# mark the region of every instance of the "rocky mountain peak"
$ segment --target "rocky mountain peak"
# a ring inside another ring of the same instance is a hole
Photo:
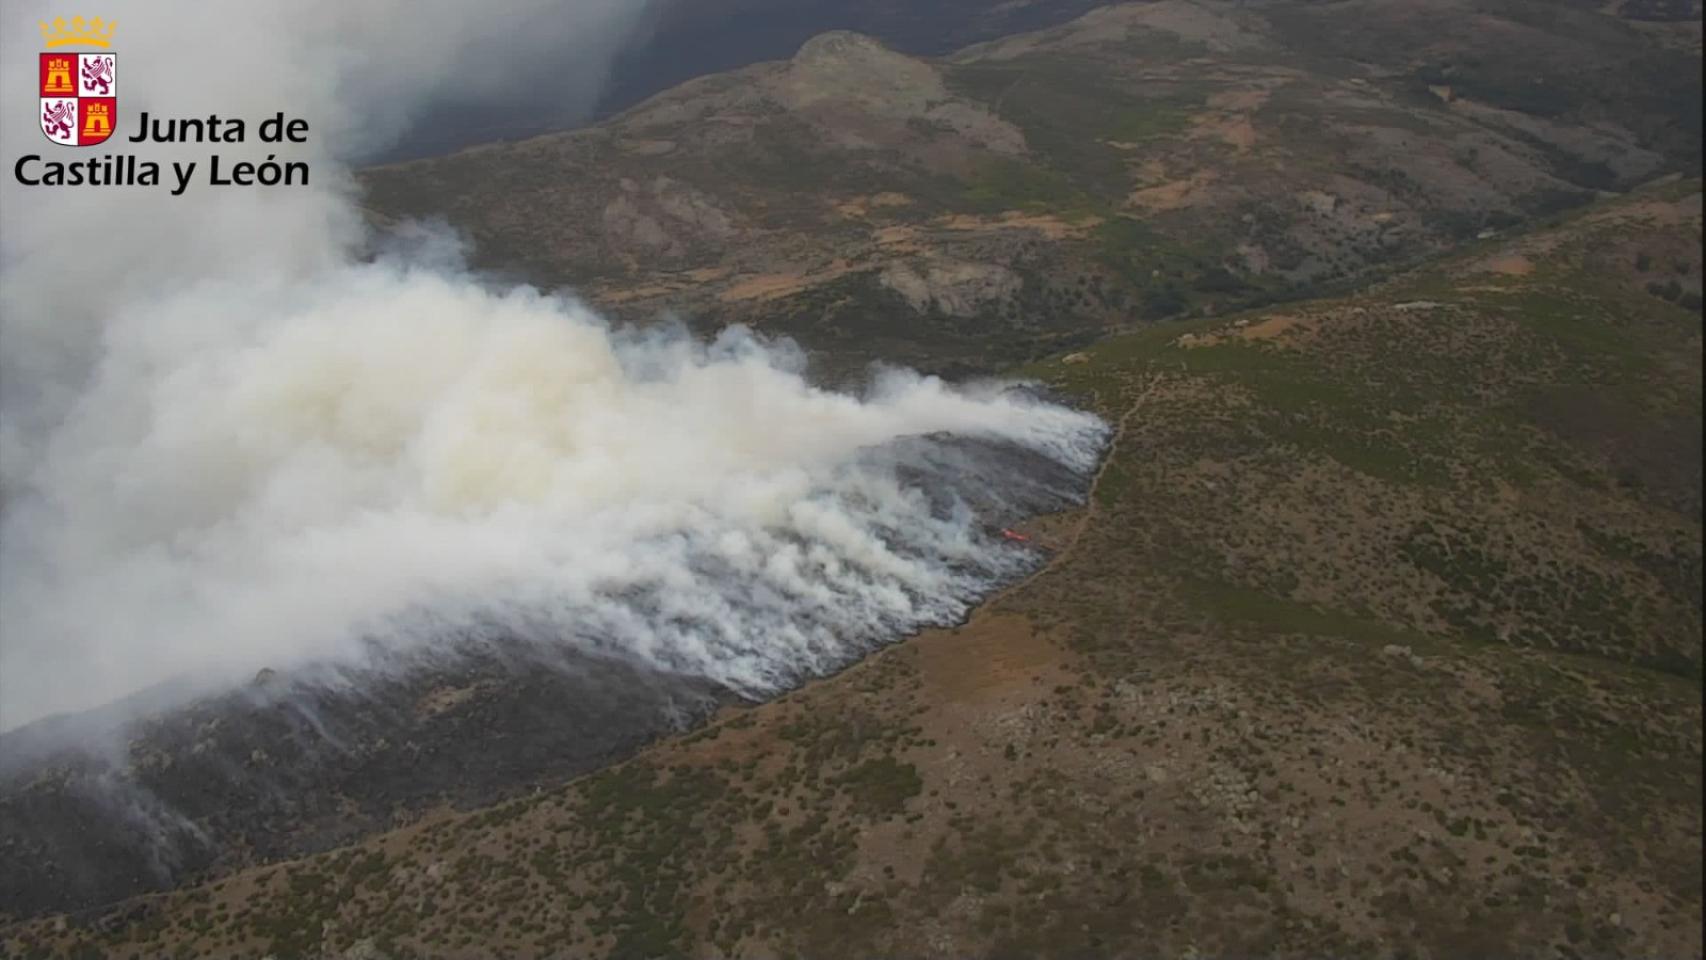
[[[801,47],[791,62],[783,80],[781,93],[789,104],[797,108],[827,100],[854,100],[898,114],[920,114],[933,102],[949,97],[938,71],[926,62],[892,51],[871,37],[847,31],[836,31],[816,36]]]
[[[826,61],[839,61],[856,58],[875,59],[903,57],[890,50],[875,38],[857,32],[845,30],[833,30],[814,36],[803,44],[793,59],[794,63],[804,65]]]

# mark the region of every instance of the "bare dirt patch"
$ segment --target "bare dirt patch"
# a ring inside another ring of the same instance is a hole
[[[838,261],[827,267],[816,271],[804,272],[783,272],[755,275],[738,282],[718,294],[722,302],[763,301],[789,296],[830,281],[853,272],[854,266],[844,261]]]
[[[852,219],[862,219],[868,217],[876,209],[907,207],[913,204],[912,198],[904,194],[890,191],[866,196],[852,198],[835,203],[834,208],[841,216]]]
[[[1489,262],[1488,267],[1491,271],[1502,275],[1523,276],[1531,274],[1534,269],[1534,263],[1525,256],[1517,255],[1515,256],[1503,257]]]
[[[1031,214],[1020,211],[1007,211],[995,217],[984,217],[969,215],[955,215],[939,218],[935,223],[942,228],[953,231],[1030,230],[1038,233],[1048,240],[1056,241],[1082,235],[1101,222],[1099,218],[1090,217],[1074,222],[1053,215],[1041,214]]]
[[[1257,341],[1274,340],[1305,323],[1305,318],[1297,315],[1280,315],[1263,320],[1238,329],[1236,335],[1239,339]]]
[[[921,249],[917,228],[905,225],[894,225],[878,228],[872,232],[872,236],[877,245],[891,252],[905,252],[911,250]]]
[[[1207,201],[1211,187],[1218,177],[1211,171],[1205,171],[1183,179],[1168,181],[1161,184],[1136,190],[1127,197],[1127,205],[1153,211],[1170,211],[1200,204]]]
[[[416,706],[417,713],[424,716],[436,715],[452,709],[474,698],[485,687],[481,683],[462,687],[440,686],[430,691],[420,699]]]
[[[1217,140],[1235,148],[1240,154],[1255,146],[1259,138],[1256,130],[1249,117],[1240,115],[1202,115],[1192,120],[1191,138]]]
[[[1214,109],[1229,112],[1248,112],[1259,108],[1267,102],[1270,96],[1270,90],[1264,86],[1239,89],[1225,90],[1214,93],[1207,99],[1207,104]]]
[[[925,632],[909,642],[917,649],[917,663],[927,690],[950,702],[977,702],[985,704],[1004,699],[1002,694],[1036,685],[1045,674],[1053,676],[1059,669],[1062,650],[1025,617],[1009,615],[985,617],[971,627]]]
[[[1176,342],[1180,347],[1199,348],[1212,346],[1232,340],[1259,342],[1280,340],[1289,334],[1305,332],[1313,328],[1315,322],[1310,318],[1302,315],[1283,314],[1270,316],[1253,323],[1238,321],[1218,331],[1182,335]]]

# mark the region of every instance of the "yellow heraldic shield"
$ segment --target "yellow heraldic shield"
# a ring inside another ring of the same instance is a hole
[[[92,146],[105,142],[114,132],[118,122],[116,53],[110,49],[116,23],[74,16],[41,23],[46,50],[39,54],[39,110],[41,127],[47,139],[64,146]],[[95,52],[82,52],[69,47],[96,47]]]

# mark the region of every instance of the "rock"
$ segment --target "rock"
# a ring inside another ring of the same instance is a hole
[[[921,270],[907,263],[893,263],[879,275],[881,284],[901,295],[915,311],[924,312],[933,306],[951,317],[974,317],[983,307],[1005,301],[1018,292],[1022,282],[1014,272],[1001,265],[942,260],[929,262]]]
[[[871,37],[845,31],[835,31],[816,36],[805,43],[794,57],[780,91],[785,102],[797,109],[823,101],[851,99],[875,113],[921,115],[936,101],[950,99],[939,73],[927,63],[890,50]]]
[[[645,156],[658,156],[673,152],[676,148],[676,143],[670,140],[650,139],[619,140],[616,146],[624,152],[632,155]]]
[[[674,246],[670,237],[657,220],[645,214],[629,196],[623,195],[613,200],[605,209],[602,218],[606,233],[615,246],[632,247],[637,246],[653,250],[667,249]]]
[[[1298,196],[1301,205],[1319,215],[1324,216],[1332,215],[1338,207],[1338,199],[1335,195],[1319,190],[1302,191]]]
[[[365,938],[355,942],[349,949],[340,955],[339,960],[391,960],[390,956],[379,949],[372,938]]]
[[[1401,658],[1407,661],[1410,665],[1419,669],[1423,667],[1425,662],[1406,645],[1388,644],[1381,651],[1382,657]]]
[[[659,208],[670,217],[694,227],[697,231],[714,239],[727,239],[735,233],[731,218],[702,192],[669,177],[658,177],[652,188]]]
[[[1025,152],[1026,143],[1020,130],[979,105],[954,96],[948,89],[939,71],[930,63],[892,51],[874,39],[853,32],[837,31],[820,35],[805,43],[771,89],[775,97],[791,110],[847,109],[895,123],[921,119],[944,126],[997,152],[1013,154]],[[824,128],[830,136],[847,145],[864,144],[848,123],[837,121]]]

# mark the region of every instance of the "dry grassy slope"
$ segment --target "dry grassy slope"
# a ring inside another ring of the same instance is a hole
[[[605,307],[636,319],[673,309],[707,325],[741,320],[799,338],[838,368],[879,357],[943,369],[992,368],[1067,349],[1132,321],[1289,298],[1381,271],[1671,169],[1699,169],[1699,125],[1699,20],[1629,20],[1613,5],[1524,0],[1361,0],[1243,4],[1165,0],[1109,6],[1061,27],[979,46],[942,59],[910,59],[850,33],[819,37],[793,59],[687,83],[593,129],[465,151],[454,156],[368,171],[363,178],[376,219],[441,213],[474,238],[477,261],[551,286],[570,285]]]
[[[1522,238],[1487,243],[1370,292],[1116,338],[1031,369],[1121,424],[1088,509],[1038,520],[1030,531],[1055,554],[1047,570],[995,599],[962,628],[924,634],[773,704],[723,715],[716,724],[566,787],[469,815],[433,819],[332,854],[259,869],[80,920],[43,920],[8,932],[7,956],[817,956],[1432,955],[1701,955],[1701,330],[1699,314],[1670,303],[1700,289],[1701,183],[1659,185]]]

